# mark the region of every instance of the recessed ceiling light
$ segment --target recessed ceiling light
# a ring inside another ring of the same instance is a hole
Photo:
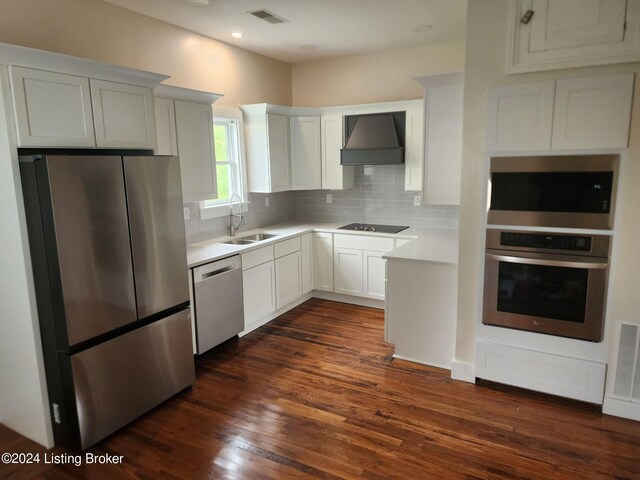
[[[308,50],[313,50],[317,49],[317,45],[311,44],[306,44],[301,46],[301,49]]]
[[[237,38],[242,38],[242,36],[243,36],[241,32],[234,32],[230,35],[232,35],[232,37]]]
[[[209,4],[209,0],[186,0],[188,3],[199,6],[204,6]]]
[[[433,29],[433,27],[432,25],[424,24],[425,25],[420,25],[414,28],[413,30],[417,32],[426,32],[432,29]]]

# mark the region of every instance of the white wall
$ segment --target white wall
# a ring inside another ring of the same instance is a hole
[[[39,326],[32,286],[30,257],[22,240],[27,238],[20,178],[12,127],[7,125],[6,118],[12,118],[9,99],[0,96],[0,226],[0,248],[1,256],[0,285],[1,325],[0,344],[0,423],[47,447],[53,446],[53,437],[48,407],[48,399],[43,365]],[[0,67],[0,92],[9,90],[2,87],[7,85],[6,67]]]
[[[481,308],[485,218],[486,214],[485,189],[487,180],[486,159],[484,144],[487,94],[490,85],[522,83],[551,79],[635,71],[637,76],[635,102],[630,135],[630,146],[625,158],[619,185],[619,200],[614,243],[614,260],[610,274],[611,290],[606,329],[614,334],[621,319],[640,321],[640,296],[637,291],[640,256],[637,251],[640,232],[640,112],[638,93],[640,89],[640,63],[560,70],[513,75],[504,75],[507,53],[507,24],[510,0],[474,0],[468,2],[465,72],[463,147],[460,220],[460,242],[456,360],[466,364],[473,364],[477,326],[480,322]],[[611,368],[615,339],[610,334],[608,348]]]

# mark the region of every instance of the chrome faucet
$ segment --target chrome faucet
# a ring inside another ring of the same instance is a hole
[[[236,236],[236,230],[245,225],[245,221],[242,212],[242,201],[240,196],[236,192],[230,197],[229,210],[229,236]],[[233,199],[237,197],[240,208],[240,215],[233,214]],[[237,225],[234,224],[234,217],[239,219]]]

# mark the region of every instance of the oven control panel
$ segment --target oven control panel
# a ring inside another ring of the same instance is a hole
[[[591,251],[592,236],[546,234],[511,232],[502,231],[500,238],[500,246],[523,247],[542,249],[547,249],[571,251],[582,252],[587,252]]]

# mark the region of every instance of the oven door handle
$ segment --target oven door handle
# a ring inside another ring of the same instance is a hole
[[[517,263],[546,266],[574,268],[599,269],[605,269],[609,266],[608,262],[590,261],[581,261],[569,256],[557,256],[552,259],[532,258],[522,256],[500,255],[486,253],[486,258],[512,263]]]

